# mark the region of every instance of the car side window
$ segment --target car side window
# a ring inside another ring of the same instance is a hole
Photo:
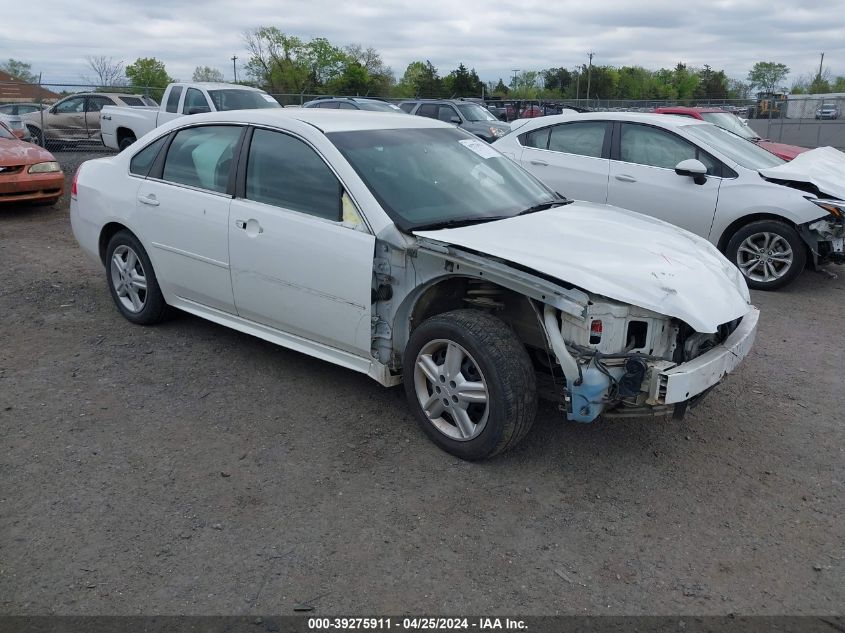
[[[55,112],[60,114],[77,113],[82,113],[84,109],[85,97],[78,97],[65,100],[57,105]]]
[[[446,105],[441,105],[439,108],[437,118],[441,121],[449,123],[453,122],[453,118],[460,118],[457,112],[453,107]]]
[[[245,197],[252,200],[334,221],[342,220],[341,184],[320,156],[305,142],[283,133],[260,129],[255,129],[247,158]]]
[[[178,112],[178,106],[179,100],[181,96],[182,90],[182,86],[173,86],[168,96],[166,107],[166,111],[172,113]]]
[[[587,121],[581,122],[559,124],[551,128],[548,150],[592,157],[601,157],[607,128],[607,123],[600,121]]]
[[[437,118],[438,106],[435,104],[424,104],[419,107],[416,113],[417,115],[424,116],[430,118]]]
[[[88,102],[86,107],[88,112],[99,112],[104,106],[109,105],[114,105],[114,102],[110,98],[106,97],[97,96],[93,96],[88,98]]]
[[[155,141],[134,155],[130,162],[130,173],[136,175],[143,177],[147,176],[159,152],[164,145],[168,137],[167,135]]]
[[[194,88],[188,88],[187,90],[183,107],[183,112],[186,114],[190,113],[191,109],[199,110],[203,112],[210,112],[211,110],[205,97],[201,91]]]
[[[355,106],[349,103],[343,102],[339,102],[336,106],[340,109],[351,109],[356,110],[359,109]]]
[[[175,136],[169,148],[164,164],[162,179],[170,182],[192,186],[220,193],[226,193],[228,185],[234,151],[241,135],[241,128],[237,126],[203,126],[180,130]]]
[[[522,138],[522,142],[523,146],[528,147],[542,149],[547,149],[549,140],[550,128],[546,127],[526,133]]]
[[[620,160],[627,162],[669,169],[674,169],[679,162],[688,159],[698,159],[707,166],[707,175],[720,175],[720,163],[694,145],[667,131],[651,126],[623,123],[620,140]]]
[[[331,102],[323,101],[325,102],[318,103],[317,107],[323,109],[338,109],[339,105],[337,101],[329,101]]]
[[[411,102],[412,103],[403,103],[399,105],[400,109],[407,113],[410,113],[413,108],[415,104]]]

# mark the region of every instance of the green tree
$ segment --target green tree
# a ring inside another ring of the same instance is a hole
[[[404,96],[425,97],[429,98],[442,96],[443,92],[443,84],[436,68],[428,60],[424,62],[420,61],[415,61],[410,63],[407,68],[400,83],[400,91]]]
[[[193,73],[192,80],[196,82],[223,82],[224,78],[223,73],[218,69],[207,66],[197,66]]]
[[[841,76],[837,76],[831,86],[831,91],[837,93],[841,92],[845,92],[845,77]]]
[[[727,78],[724,71],[713,71],[710,66],[705,64],[703,68],[698,73],[698,84],[693,92],[696,99],[711,99],[722,100],[727,98]]]
[[[326,85],[327,91],[333,94],[358,95],[365,94],[369,94],[370,84],[370,76],[365,67],[358,62],[350,59],[344,66],[340,74],[336,77],[330,80]]]
[[[461,62],[457,69],[453,70],[450,74],[443,78],[443,86],[446,93],[453,97],[457,97],[480,96],[482,91],[482,84],[474,69],[470,72]]]
[[[560,67],[561,68],[550,68],[542,71],[544,89],[558,94],[563,95],[568,88],[572,80],[572,74],[568,69]]]
[[[125,67],[125,73],[132,86],[139,88],[154,88],[163,89],[174,80],[168,75],[164,63],[154,58],[138,58],[135,62]]]
[[[538,71],[522,71],[515,75],[510,84],[511,90],[510,95],[515,98],[524,99],[538,99],[540,91],[539,83],[541,76]]]
[[[14,78],[26,83],[37,83],[38,78],[32,71],[31,64],[15,59],[9,58],[6,62],[0,63],[0,69],[10,75]]]
[[[776,92],[779,86],[788,75],[791,70],[785,64],[773,62],[756,62],[748,74],[747,80],[752,88],[758,88],[763,92]]]
[[[493,93],[498,96],[506,96],[509,94],[510,90],[503,82],[502,78],[499,78],[498,82],[493,89]]]
[[[305,42],[294,36],[288,36],[275,27],[258,27],[244,33],[243,38],[250,55],[245,67],[246,73],[254,82],[271,92],[301,94],[307,91],[312,84],[312,74]]]
[[[351,44],[344,47],[344,52],[349,60],[356,62],[365,68],[368,75],[367,93],[372,95],[387,96],[396,83],[392,69],[385,64],[377,50],[371,47],[365,48],[358,44]]]

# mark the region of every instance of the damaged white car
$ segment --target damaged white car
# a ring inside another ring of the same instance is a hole
[[[377,113],[282,109],[197,115],[160,126],[120,155],[85,162],[73,179],[71,225],[82,248],[105,269],[108,286],[119,311],[133,323],[153,324],[175,308],[369,375],[386,387],[404,382],[408,399],[424,431],[442,448],[464,459],[483,459],[514,446],[532,427],[539,395],[558,401],[565,418],[588,423],[601,415],[640,415],[672,410],[680,414],[739,364],[753,343],[758,317],[741,274],[709,242],[663,222],[620,209],[565,200],[488,145],[451,125],[419,117]]]
[[[617,205],[673,223],[711,241],[743,272],[750,288],[774,291],[790,283],[808,266],[815,269],[827,262],[845,262],[845,154],[829,147],[806,151],[788,163],[749,141],[705,121],[676,116],[622,112],[597,112],[580,114],[558,115],[514,122],[512,133],[497,141],[494,146],[558,192],[575,199]]]

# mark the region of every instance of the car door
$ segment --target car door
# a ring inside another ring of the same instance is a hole
[[[530,131],[519,137],[523,147],[520,163],[528,170],[550,187],[567,198],[602,203],[606,201],[608,184],[610,135],[611,123],[603,121],[579,121],[555,125]]]
[[[160,108],[157,117],[158,124],[160,125],[164,123],[180,116],[179,104],[182,96],[183,87],[178,85],[172,85],[167,100],[163,108]]]
[[[706,238],[709,234],[715,214],[721,180],[719,176],[721,164],[702,149],[668,130],[646,124],[621,122],[617,145],[612,150],[607,202],[611,204],[664,220]],[[699,185],[692,177],[679,175],[673,170],[679,162],[692,158],[700,160],[708,169],[708,176]]]
[[[100,117],[100,112],[105,105],[116,105],[114,100],[105,96],[96,95],[87,97],[85,112],[87,137],[91,139],[99,139],[101,130]]]
[[[242,317],[290,334],[366,357],[370,356],[372,272],[375,239],[360,222],[355,226],[343,222],[344,204],[351,205],[338,178],[315,149],[301,138],[282,132],[258,128],[253,133],[248,150],[242,154],[238,181],[238,194],[232,202],[229,230],[233,291],[238,314]]]
[[[167,142],[149,175],[140,185],[137,196],[137,213],[140,233],[145,241],[161,284],[182,299],[229,313],[235,313],[229,266],[228,228],[231,174],[244,127],[234,125],[208,125],[181,129]]]
[[[201,91],[195,88],[188,88],[184,99],[183,108],[183,113],[187,115],[199,113],[204,113],[211,112],[212,109],[205,96]]]
[[[83,140],[87,138],[87,131],[85,115],[85,96],[69,97],[60,102],[50,110],[44,112],[44,139]],[[40,117],[35,119],[40,125]]]

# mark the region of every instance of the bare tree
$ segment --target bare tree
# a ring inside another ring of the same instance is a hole
[[[94,84],[100,87],[107,87],[123,85],[125,83],[124,66],[124,61],[115,61],[112,57],[100,56],[87,56],[86,61],[94,73],[94,77],[83,77],[88,82]]]
[[[192,78],[194,82],[215,82],[219,83],[224,81],[223,73],[218,69],[207,66],[199,66],[195,68]]]

